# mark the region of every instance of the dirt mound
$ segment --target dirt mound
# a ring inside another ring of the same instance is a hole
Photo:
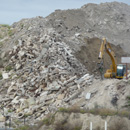
[[[76,52],[75,54],[77,58],[77,60],[78,58],[80,62],[85,65],[90,72],[93,73],[97,67],[97,63],[99,62],[98,58],[99,54],[99,52],[102,40],[98,38],[84,38],[85,44],[86,45],[81,46],[80,51]],[[112,44],[111,45],[113,50],[114,50],[116,57],[118,65],[120,62],[121,64],[121,58],[122,56],[126,56],[127,55],[119,45],[117,46],[116,46]],[[110,68],[111,63],[112,63],[110,58],[108,54],[106,52],[104,55],[104,68],[105,70],[109,68]]]
[[[130,6],[123,3],[113,2],[109,3],[97,4],[89,4],[85,5],[79,9],[75,10],[60,10],[56,11],[48,16],[47,18],[50,24],[51,25],[55,28],[57,32],[61,33],[62,35],[67,36],[69,37],[78,32],[78,33],[82,33],[89,37],[96,37],[100,38],[105,37],[112,43],[116,45],[120,45],[125,51],[129,53],[130,47],[129,45],[130,43],[129,37],[130,33],[130,16],[129,14],[130,10]]]

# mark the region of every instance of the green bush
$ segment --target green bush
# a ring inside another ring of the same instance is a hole
[[[8,33],[9,36],[12,36],[14,34],[13,30],[9,30]]]
[[[5,69],[7,71],[8,71],[12,70],[12,66],[8,65],[10,66],[6,66]]]
[[[87,113],[87,110],[83,109],[82,110],[81,108],[80,113],[83,113],[81,114]]]
[[[127,96],[126,99],[126,105],[123,107],[128,107],[126,108],[130,109],[130,96]]]
[[[9,113],[13,112],[13,110],[9,109],[8,111]]]
[[[3,27],[7,27],[9,30],[10,28],[11,27],[7,24],[2,24],[1,26]]]
[[[31,114],[24,114],[24,116],[25,118],[31,116]]]
[[[45,118],[43,121],[43,124],[46,125],[50,125],[51,123],[49,118]]]
[[[74,106],[70,108],[62,108],[64,107],[59,108],[58,112],[59,110],[59,112],[72,113],[72,112],[75,113],[82,113],[82,114],[86,113],[90,113],[94,115],[107,116],[114,116],[115,115],[124,117],[128,117],[129,116],[129,112],[125,110],[120,111],[108,109],[106,108],[94,108],[89,110],[85,109],[81,109],[78,107]]]
[[[117,111],[109,109],[103,108],[96,108],[98,109],[95,108],[88,111],[88,112],[92,113],[91,114],[103,116],[110,116],[117,115]]]
[[[0,73],[0,81],[3,77],[2,76],[2,73]]]
[[[14,129],[17,130],[29,130],[30,127],[27,125],[25,126],[19,126],[21,127]]]
[[[42,122],[43,122],[43,125],[47,125],[48,126],[54,123],[55,119],[55,113],[54,115],[50,114],[45,118],[44,118]]]
[[[55,130],[81,130],[82,126],[82,124],[78,122],[73,122],[73,124],[68,123],[67,120],[68,119],[63,119],[65,120],[59,121],[56,123],[55,122],[54,129]]]
[[[69,112],[69,109],[61,107],[60,107],[58,111],[61,112]]]
[[[25,24],[20,24],[20,25],[23,30],[24,25]]]

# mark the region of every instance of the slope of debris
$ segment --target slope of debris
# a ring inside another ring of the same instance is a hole
[[[42,38],[37,39],[37,37],[28,37],[28,39],[21,40],[19,39],[17,44],[9,52],[9,59],[8,66],[2,71],[2,75],[0,92],[1,92],[0,99],[0,105],[4,110],[4,114],[11,114],[12,118],[21,118],[25,115],[32,115],[31,120],[41,119],[45,115],[51,112],[56,111],[58,107],[65,106],[69,106],[69,102],[77,96],[85,86],[91,84],[94,76],[90,76],[84,66],[77,60],[73,54],[73,52],[66,43],[57,41],[55,40],[58,34],[52,29],[50,33],[43,34]],[[11,111],[11,113],[8,112]]]
[[[77,106],[84,107],[85,109],[100,108],[107,108],[113,110],[127,110],[127,107],[125,107],[127,104],[127,97],[129,96],[130,90],[130,86],[129,82],[130,80],[122,79],[123,80],[115,79],[106,79],[102,80],[95,80],[92,85],[89,86],[85,88],[85,90],[81,93],[80,97],[82,98],[77,102],[74,104]],[[86,98],[87,94],[91,94],[90,95],[89,99]]]

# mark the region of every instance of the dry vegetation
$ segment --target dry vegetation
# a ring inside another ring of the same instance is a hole
[[[68,123],[66,119],[61,121],[60,121],[55,124],[54,126],[54,130],[81,130],[82,126],[82,124],[78,122],[74,122],[73,124]]]
[[[121,110],[122,111],[113,110],[105,108],[95,108],[87,110],[85,109],[80,109],[79,107],[75,106],[68,108],[59,108],[59,112],[73,113],[71,112],[76,113],[82,113],[82,114],[86,113],[90,113],[95,115],[106,116],[116,116],[114,115],[124,117],[129,117],[129,111]]]
[[[37,124],[37,126],[30,127],[26,125],[27,126],[23,126],[16,129],[14,130],[38,130],[43,126],[45,125],[46,126],[51,130],[81,130],[82,126],[82,123],[80,122],[73,122],[73,124],[71,124],[66,120],[68,119],[65,119],[58,121],[55,122],[55,115],[56,113],[52,114],[50,114],[45,117],[47,118],[45,118]],[[90,113],[95,115],[106,116],[116,116],[114,115],[121,117],[127,117],[129,116],[129,112],[127,111],[118,111],[102,108],[98,109],[100,108],[96,108],[89,110],[85,110],[78,108],[80,107],[74,106],[70,108],[59,108],[58,112],[68,113],[72,114],[70,113],[82,113],[82,114],[86,113]],[[121,120],[117,120],[113,122],[109,125],[108,130],[128,130],[128,126],[127,125],[123,119],[119,119]],[[99,126],[94,130],[101,130],[100,126]],[[53,129],[52,128],[53,125]]]
[[[126,99],[126,103],[125,108],[126,106],[129,110],[130,108],[130,96],[127,96]]]
[[[82,128],[82,123],[80,122],[73,122],[73,124],[69,124],[71,123],[67,122],[67,119],[63,119],[65,120],[57,121],[57,122],[53,124],[54,123],[50,124],[52,123],[46,124],[45,123],[44,121],[46,120],[39,122],[37,126],[33,127],[35,126],[31,126],[31,127],[27,125],[19,127],[20,128],[14,129],[17,130],[41,130],[42,126],[44,125],[50,125],[46,128],[48,128],[48,130],[81,130]],[[127,125],[125,121],[123,119],[119,119],[119,120],[114,121],[109,125],[108,126],[108,130],[129,130]],[[102,127],[98,126],[93,130],[101,130],[101,128]],[[89,128],[86,128],[86,130],[89,130]],[[50,126],[52,127],[49,127]]]

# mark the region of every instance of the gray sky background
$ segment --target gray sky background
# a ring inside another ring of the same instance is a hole
[[[79,8],[85,4],[90,3],[98,3],[111,2],[114,0],[0,0],[0,24],[11,24],[20,20],[24,18],[29,18],[38,16],[42,16],[44,17],[48,15],[54,11],[54,10],[59,9],[70,9]],[[130,5],[130,0],[117,0],[115,1],[126,3]]]

